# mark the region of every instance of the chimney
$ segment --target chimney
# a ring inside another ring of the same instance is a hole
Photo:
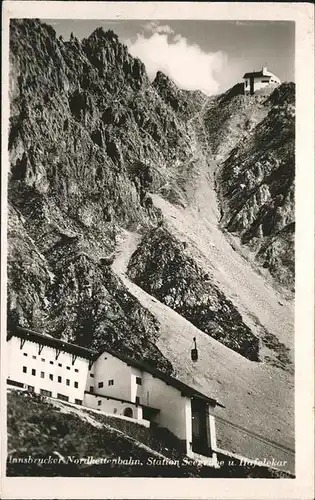
[[[262,66],[262,71],[263,75],[266,75],[267,71],[267,66],[265,63],[263,67]]]

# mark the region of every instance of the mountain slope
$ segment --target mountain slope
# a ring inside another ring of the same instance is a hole
[[[293,305],[291,299],[293,285],[294,171],[294,84],[284,84],[270,95],[244,97],[238,86],[219,96],[208,97],[199,92],[182,91],[160,72],[151,85],[141,61],[131,57],[114,33],[98,29],[83,41],[57,39],[52,28],[34,19],[11,21],[10,84],[11,109],[9,142],[10,164],[9,180],[8,271],[8,315],[10,321],[97,349],[109,345],[152,363],[215,396],[226,405],[223,417],[288,448],[293,448]],[[246,456],[277,456],[277,449],[237,434],[233,428],[222,424],[220,434],[221,445]],[[193,366],[188,353],[194,335],[200,346],[200,361]]]

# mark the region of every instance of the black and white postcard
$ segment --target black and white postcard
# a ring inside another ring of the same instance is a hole
[[[2,498],[302,498],[312,498],[313,430],[312,423],[313,205],[314,12],[309,4],[256,3],[32,2],[4,2],[3,45],[2,230],[2,403]]]

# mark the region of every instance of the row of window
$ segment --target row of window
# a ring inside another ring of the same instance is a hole
[[[264,83],[277,83],[277,81],[273,79],[262,79],[261,82]],[[249,86],[249,82],[250,81],[246,80],[245,85],[246,87]]]
[[[142,379],[140,377],[136,377],[136,384],[138,385],[142,385]],[[108,386],[112,386],[114,385],[114,381],[115,380],[111,379],[109,380],[108,381]],[[98,384],[98,388],[100,388],[104,387],[104,383],[103,382],[99,382]]]
[[[140,377],[136,377],[136,384],[138,385],[142,385],[142,379]],[[109,380],[108,381],[108,386],[112,386],[114,385],[114,381],[115,380],[111,379]],[[104,382],[99,382],[98,384],[98,388],[103,388],[104,386]],[[91,390],[90,390],[90,392],[94,392]],[[91,389],[91,387],[89,388]]]
[[[52,397],[52,391],[47,390],[43,389],[40,389],[40,394],[43,396],[48,397]],[[57,399],[59,399],[65,401],[69,401],[69,397],[65,395],[58,393],[57,394]],[[31,392],[35,392],[35,390],[34,386],[28,385],[27,388],[27,390]],[[83,401],[79,399],[75,399],[75,404],[82,405]]]
[[[260,81],[262,81],[262,83],[277,83],[277,81],[273,79],[268,80],[270,79],[265,79]]]
[[[108,381],[108,386],[112,386],[114,385],[114,381],[115,380],[111,379],[109,380]],[[98,384],[98,388],[100,388],[104,387],[104,383],[103,382],[99,382]]]
[[[32,359],[37,359],[37,356],[36,355],[32,355]],[[62,367],[63,366],[62,363],[58,363],[58,367]],[[47,360],[45,358],[41,358],[41,361],[44,362]],[[70,370],[71,368],[70,366],[66,366],[66,369]],[[54,362],[53,361],[49,361],[50,364],[53,365],[54,365]],[[28,355],[28,353],[23,353],[23,355],[27,357]],[[79,371],[76,367],[74,370],[75,372],[79,372]]]
[[[34,376],[36,376],[36,369],[31,369],[31,374]],[[52,381],[54,380],[54,376],[53,374],[49,374],[49,380]],[[41,371],[40,373],[40,377],[43,378],[45,378],[45,372]],[[57,378],[58,383],[62,383],[62,378],[63,377],[59,376]],[[74,387],[76,388],[80,387],[79,386],[77,381],[74,381]],[[27,373],[27,367],[25,366],[23,366],[23,373]],[[70,386],[70,379],[66,379],[66,385],[69,386]]]

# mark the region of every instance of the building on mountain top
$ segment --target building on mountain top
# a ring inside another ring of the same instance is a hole
[[[243,77],[244,81],[244,94],[246,95],[250,94],[251,95],[257,93],[262,92],[267,89],[272,89],[281,84],[280,79],[268,70],[266,66],[263,66],[261,71],[257,71],[245,73]]]
[[[169,429],[177,438],[185,454],[192,458],[201,460],[209,465],[217,466],[215,417],[214,408],[223,405],[177,379],[154,368],[141,361],[134,360],[109,348],[99,352],[60,340],[51,336],[20,327],[8,327],[8,361],[7,380],[8,386],[25,389],[48,397],[91,408],[124,419],[130,419],[147,427],[154,426]]]

